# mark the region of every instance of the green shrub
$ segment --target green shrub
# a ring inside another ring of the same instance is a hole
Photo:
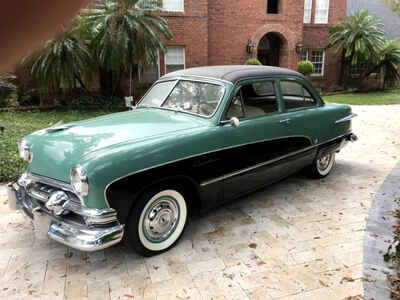
[[[16,87],[12,82],[15,78],[15,76],[7,74],[0,74],[0,107],[3,107],[8,105],[8,101],[12,94],[16,92]]]
[[[245,63],[245,65],[262,65],[260,61],[258,59],[254,58],[252,58],[248,59]]]
[[[119,107],[124,105],[124,100],[118,97],[113,97],[113,98],[100,95],[82,95],[75,98],[68,98],[64,97],[58,100],[61,105],[66,107],[70,109],[95,108],[107,109],[114,107]]]
[[[298,64],[297,68],[298,72],[304,75],[305,76],[312,73],[314,67],[312,63],[312,62],[305,60],[307,61],[300,61]]]
[[[40,96],[37,90],[35,89],[31,89],[18,95],[18,102],[20,106],[39,106],[40,104]]]

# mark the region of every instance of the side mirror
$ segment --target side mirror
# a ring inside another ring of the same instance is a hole
[[[132,96],[128,96],[130,97],[125,97],[125,106],[131,109],[134,109],[135,107],[135,101]]]
[[[225,124],[229,124],[234,127],[236,128],[239,127],[240,123],[240,121],[237,117],[233,117],[229,120],[225,120],[220,122],[220,124],[225,125]]]
[[[240,123],[240,120],[236,117],[232,117],[230,120],[230,124],[234,127],[236,128],[239,127]]]

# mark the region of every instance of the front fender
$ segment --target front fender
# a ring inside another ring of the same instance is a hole
[[[136,143],[132,143],[119,145],[113,148],[107,148],[91,153],[85,157],[81,165],[87,170],[89,181],[89,193],[85,200],[87,207],[92,208],[105,208],[109,206],[106,197],[105,192],[107,187],[118,180],[142,171],[164,165],[209,151],[211,151],[218,147],[218,140],[211,126],[206,128],[200,128],[171,135],[143,141]]]

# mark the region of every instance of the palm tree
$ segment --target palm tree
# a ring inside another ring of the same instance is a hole
[[[172,35],[168,27],[168,23],[164,18],[154,15],[148,11],[140,9],[135,9],[136,0],[106,0],[96,4],[82,15],[82,19],[80,32],[89,37],[90,41],[90,46],[95,59],[98,63],[100,71],[100,83],[103,93],[110,93],[110,87],[106,85],[113,85],[112,90],[112,96],[119,86],[121,78],[124,72],[130,72],[132,67],[139,64],[144,66],[154,64],[157,60],[159,50],[164,51],[165,47],[162,38],[171,39]]]
[[[335,52],[337,53],[343,50],[343,56],[342,79],[343,80],[345,69],[349,69],[351,66],[355,66],[360,62],[372,62],[376,63],[376,59],[384,44],[385,37],[384,26],[379,19],[373,16],[369,15],[367,11],[361,11],[351,15],[348,15],[340,21],[338,25],[330,29],[330,33],[329,35],[330,41],[327,46],[327,48],[336,47]]]
[[[400,0],[384,0],[384,1],[394,12],[400,16]]]
[[[93,65],[92,57],[86,45],[75,37],[72,30],[68,30],[56,39],[46,42],[42,51],[34,59],[30,72],[33,77],[37,82],[41,89],[46,92],[57,92],[61,91],[65,92],[76,87],[78,82],[86,90],[85,82],[90,82]]]
[[[390,41],[386,41],[383,47],[378,56],[378,63],[368,70],[363,78],[365,78],[372,73],[381,72],[383,75],[383,84],[382,88],[391,87],[395,85],[400,79],[399,69],[400,63],[400,40],[392,40]]]
[[[354,14],[346,16],[343,20],[340,21],[338,25],[332,28],[329,36],[330,40],[327,47],[336,47],[336,53],[344,49],[346,60],[350,61],[352,65],[357,65],[358,62],[364,60],[368,61],[376,55],[382,47],[384,43],[385,32],[384,31],[384,26],[377,17],[369,15],[367,11],[361,11]]]

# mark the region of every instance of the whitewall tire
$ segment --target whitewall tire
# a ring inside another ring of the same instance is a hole
[[[165,251],[174,246],[181,236],[187,223],[188,215],[188,207],[183,193],[179,189],[171,188],[166,189],[161,188],[157,189],[152,189],[142,195],[132,211],[128,226],[127,237],[129,244],[133,247],[135,251],[145,256],[150,256],[158,254]]]
[[[318,155],[311,166],[310,167],[309,172],[311,177],[317,179],[326,177],[332,170],[335,164],[335,153],[331,153],[323,156]]]

